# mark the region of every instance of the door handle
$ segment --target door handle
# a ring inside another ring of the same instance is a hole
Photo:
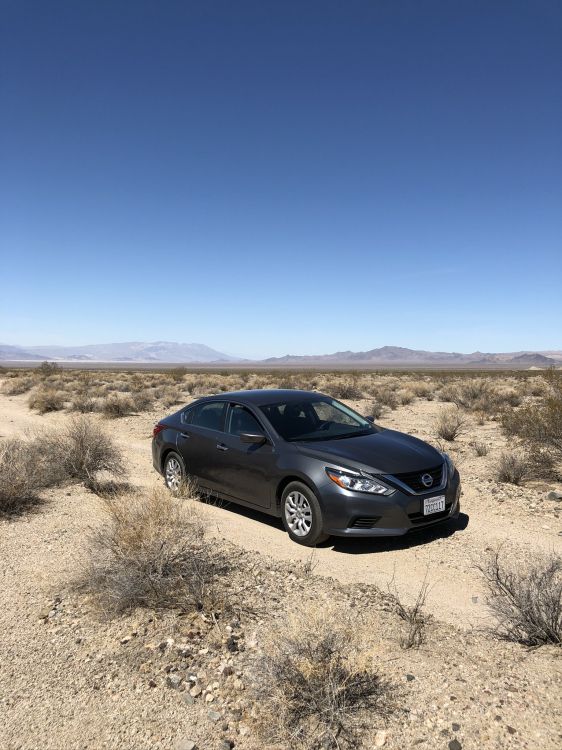
[[[189,438],[192,436],[188,433],[182,432],[180,434],[181,437],[185,438]]]
[[[224,444],[222,443],[218,443],[216,446],[218,450],[225,451],[229,450],[228,449],[228,447]]]

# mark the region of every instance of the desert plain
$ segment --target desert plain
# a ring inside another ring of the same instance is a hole
[[[180,367],[165,371],[45,369],[0,369],[0,438],[7,446],[12,439],[37,446],[78,419],[100,428],[121,455],[120,471],[85,482],[67,477],[35,490],[0,515],[0,749],[5,750],[122,749],[149,750],[255,750],[262,748],[521,748],[548,750],[562,746],[561,644],[509,638],[499,625],[483,570],[497,552],[507,570],[523,573],[537,559],[560,560],[562,549],[562,485],[558,455],[506,427],[510,414],[545,406],[558,374],[540,372],[437,372],[191,371]],[[203,528],[205,551],[221,558],[212,581],[220,596],[196,606],[135,602],[123,605],[98,593],[88,581],[99,547],[96,534],[116,521],[107,506],[132,504],[140,496],[162,493],[163,480],[152,467],[151,438],[155,422],[201,395],[247,388],[296,387],[327,392],[365,415],[374,413],[379,425],[413,434],[445,450],[454,460],[462,480],[461,515],[457,521],[394,539],[330,539],[314,550],[291,543],[279,520],[235,505],[188,496],[176,500]],[[290,660],[297,635],[313,650],[322,628],[343,629],[345,656],[353,674],[376,675],[377,689],[346,716],[344,705],[328,729],[324,718],[296,713],[288,686],[292,674],[273,670],[275,648],[286,643]],[[423,592],[419,614],[412,611]]]

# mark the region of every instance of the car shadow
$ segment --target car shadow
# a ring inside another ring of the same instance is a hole
[[[254,520],[284,532],[284,528],[281,519],[270,515],[259,510],[238,504],[221,498],[217,498],[213,496],[199,495],[198,499],[201,503],[219,508],[226,511],[249,519]]]
[[[349,554],[370,554],[410,548],[430,543],[440,538],[447,538],[466,529],[469,523],[469,516],[461,511],[458,518],[424,529],[417,530],[405,535],[397,537],[380,537],[358,538],[332,537],[320,544],[319,548],[332,548],[334,552]],[[281,519],[262,512],[258,510],[220,499],[202,497],[198,498],[205,504],[213,505],[231,513],[262,523],[285,533]]]
[[[416,530],[402,536],[390,537],[349,538],[343,537],[331,537],[319,547],[332,547],[334,552],[349,554],[370,554],[382,552],[397,551],[428,544],[438,539],[443,539],[465,530],[469,523],[469,516],[461,511],[458,518],[424,529]]]

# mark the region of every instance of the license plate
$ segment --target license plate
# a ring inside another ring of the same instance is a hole
[[[437,497],[425,498],[423,502],[423,514],[428,515],[444,511],[445,509],[445,496],[435,496]]]

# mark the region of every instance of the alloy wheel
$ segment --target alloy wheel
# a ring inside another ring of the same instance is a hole
[[[295,490],[288,495],[285,501],[285,516],[287,524],[290,529],[295,536],[304,537],[310,533],[312,526],[313,519],[312,514],[312,509],[308,500],[304,494]]]
[[[166,462],[165,480],[168,488],[173,491],[178,491],[182,482],[182,468],[179,462],[176,458],[172,457]]]

